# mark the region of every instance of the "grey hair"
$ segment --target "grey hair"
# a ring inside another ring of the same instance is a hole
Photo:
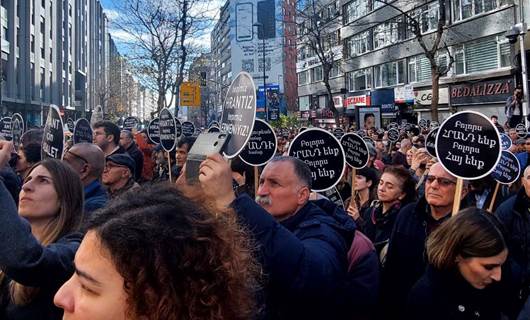
[[[134,137],[133,133],[129,130],[122,130],[121,132],[125,134],[127,138],[132,139],[130,140],[134,139]]]
[[[290,162],[293,166],[295,174],[301,183],[311,189],[312,185],[312,180],[311,171],[309,167],[306,163],[299,159],[294,157],[288,156],[278,156],[271,159],[269,163],[284,162]]]

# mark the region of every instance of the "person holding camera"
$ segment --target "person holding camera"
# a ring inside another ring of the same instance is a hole
[[[505,107],[505,113],[507,117],[509,126],[510,128],[514,128],[518,124],[522,122],[523,118],[523,110],[522,105],[523,93],[521,89],[517,88],[514,92],[513,96],[511,96],[507,99]]]

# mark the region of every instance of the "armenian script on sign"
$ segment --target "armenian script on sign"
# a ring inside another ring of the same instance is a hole
[[[456,120],[455,125],[455,130],[445,128],[441,134],[443,138],[447,138],[452,140],[452,146],[453,152],[449,151],[445,157],[446,160],[451,161],[459,165],[470,165],[480,170],[484,168],[484,161],[480,159],[479,155],[482,148],[496,148],[498,141],[488,138],[487,135],[481,134],[483,130],[482,126],[471,124],[466,124]],[[455,151],[460,151],[457,155]]]

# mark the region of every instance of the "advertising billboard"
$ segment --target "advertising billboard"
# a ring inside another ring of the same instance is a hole
[[[267,84],[278,83],[280,92],[284,93],[283,82],[283,56],[282,1],[278,0],[237,0],[230,3],[230,28],[231,62],[233,75],[243,71],[247,72],[251,74],[256,84],[263,85],[263,74],[265,70],[265,81]],[[262,55],[265,50],[265,57]]]

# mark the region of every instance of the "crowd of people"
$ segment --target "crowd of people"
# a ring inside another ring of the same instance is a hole
[[[199,183],[189,183],[184,175],[188,153],[194,144],[194,137],[182,137],[170,153],[150,141],[145,131],[123,130],[108,120],[93,124],[93,143],[67,144],[62,159],[41,159],[42,129],[27,130],[16,151],[12,142],[0,141],[0,319],[351,319],[530,319],[530,181],[530,137],[520,138],[512,128],[506,130],[521,166],[521,177],[515,184],[502,186],[494,199],[495,182],[491,176],[464,183],[461,194],[456,194],[456,179],[424,148],[429,129],[411,125],[401,127],[399,140],[393,144],[388,137],[388,128],[374,128],[369,120],[359,133],[369,138],[369,165],[354,172],[348,168],[336,187],[343,203],[334,202],[312,191],[312,172],[306,163],[288,155],[287,151],[299,128],[278,129],[277,155],[258,171],[236,158],[228,161],[219,154],[211,154],[199,165]],[[460,199],[460,212],[452,214],[453,204]]]

